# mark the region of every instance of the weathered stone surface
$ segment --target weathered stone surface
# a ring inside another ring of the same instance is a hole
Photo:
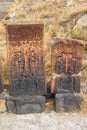
[[[26,95],[28,96],[20,96],[16,97],[8,96],[7,99],[7,107],[9,111],[14,113],[21,114],[36,113],[43,112],[45,108],[45,97],[43,96],[30,96]]]
[[[11,7],[14,1],[15,0],[6,0],[8,1],[4,0],[0,0],[0,19],[3,19],[8,13],[9,8]]]
[[[0,83],[0,93],[4,92],[3,91],[2,83]]]
[[[24,95],[26,96],[18,96],[16,97],[12,96],[8,96],[5,98],[9,101],[14,101],[12,100],[17,101],[22,102],[20,101],[26,102],[33,103],[31,102],[35,103],[40,102],[43,100],[44,100],[45,97],[43,96],[36,96],[38,95],[34,96]]]
[[[16,101],[17,113],[18,114],[22,114],[35,113],[43,112],[45,108],[45,97],[39,96],[30,96],[32,97],[25,98],[22,100],[21,98],[21,101]],[[29,99],[31,100],[28,100]]]
[[[44,59],[44,48],[43,37],[43,33],[44,25],[42,24],[24,24],[20,23],[22,24],[9,24],[6,26],[7,34],[8,52],[9,67],[9,71],[10,77],[9,75],[10,85],[10,89],[9,91],[11,96],[15,96],[30,95],[44,95],[45,93],[46,86],[45,81],[45,76]]]
[[[15,101],[8,101],[8,99],[6,103],[7,111],[10,112],[15,113],[16,111],[16,105]]]
[[[19,103],[21,102],[17,102],[17,114],[22,114],[35,113],[43,112],[43,110],[44,110],[40,104],[36,104],[30,103],[32,104],[28,103],[21,103],[23,102]]]
[[[81,71],[82,59],[83,52],[84,48],[84,42],[79,40],[65,39],[57,39],[55,43],[52,46],[52,69],[53,73],[60,74],[77,74]]]
[[[76,93],[65,93],[61,94],[56,94],[55,101],[55,111],[57,112],[61,111],[65,111],[65,112],[74,110],[79,109],[80,109],[81,104],[82,100],[82,98],[80,94]]]
[[[81,27],[82,26],[86,27],[87,25],[87,14],[86,14],[82,16],[78,19],[76,26],[73,28],[75,28],[79,26]]]
[[[76,75],[78,76],[73,76],[67,75],[69,76],[65,75],[64,76],[60,76],[53,80],[55,80],[55,89],[57,90],[54,90],[58,93],[62,93],[69,92],[70,93],[71,92],[80,93],[80,76]]]
[[[66,0],[66,2],[65,6],[68,7],[72,4],[73,0]]]
[[[2,113],[6,111],[6,100],[0,100],[0,113]]]

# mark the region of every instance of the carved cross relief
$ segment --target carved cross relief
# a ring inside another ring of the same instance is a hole
[[[65,59],[66,63],[65,68],[66,66],[65,72],[68,73],[68,68],[70,60],[73,58],[73,51],[69,48],[67,48],[67,50],[63,52],[63,59]]]

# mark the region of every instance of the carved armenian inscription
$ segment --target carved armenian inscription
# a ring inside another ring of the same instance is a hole
[[[9,74],[10,84],[10,95],[15,96],[24,95],[28,94],[29,95],[41,95],[45,94],[45,77],[44,60],[44,51],[43,34],[43,24],[32,24],[26,25],[27,24],[23,25],[7,25],[6,30],[7,28],[7,34],[8,50],[9,68],[10,76]]]
[[[67,39],[65,40],[61,40],[59,39],[57,43],[55,43],[52,47],[52,68],[54,73],[59,74],[65,73],[66,74],[77,74],[81,71],[82,57],[83,52],[84,48],[84,45],[82,44],[83,43],[77,40],[71,40]]]

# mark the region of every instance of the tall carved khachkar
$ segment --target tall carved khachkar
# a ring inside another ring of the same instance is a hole
[[[82,58],[84,49],[84,42],[80,40],[66,39],[56,39],[56,41],[52,46],[52,68],[53,76],[51,88],[51,91],[56,93],[55,100],[55,109],[57,112],[60,111],[67,111],[71,109],[81,108],[80,107],[81,101],[82,99],[80,93],[80,74],[82,62]]]
[[[9,90],[9,94],[14,97],[15,102],[16,106],[16,113],[21,114],[32,112],[39,112],[43,111],[45,102],[45,98],[42,96],[45,95],[46,86],[45,81],[45,77],[44,58],[44,44],[43,40],[44,34],[44,25],[42,24],[29,24],[28,22],[24,23],[20,22],[19,23],[11,24],[11,23],[6,25],[7,37],[8,52],[9,70],[9,81],[10,85]],[[7,106],[8,105],[10,101],[8,101]]]

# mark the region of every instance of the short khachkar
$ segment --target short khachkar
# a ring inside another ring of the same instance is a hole
[[[53,43],[52,48],[52,69],[53,77],[51,87],[51,92],[60,93],[60,94],[65,93],[80,93],[80,74],[82,62],[82,58],[84,49],[84,43],[85,45],[84,41],[71,39],[56,39],[56,42]],[[65,95],[66,97],[66,94]]]
[[[64,91],[64,90],[66,91],[70,90],[74,92],[75,90],[75,92],[79,92],[80,90],[80,74],[82,62],[82,59],[84,47],[84,42],[79,40],[63,39],[58,39],[52,46],[52,66],[53,78],[55,81],[55,83],[54,82],[53,80],[52,89],[53,92],[53,89],[60,89]],[[53,84],[56,84],[57,85],[55,85]]]
[[[22,24],[10,24],[6,25],[7,37],[8,56],[9,69],[9,73],[10,89],[9,91],[11,96],[29,95],[45,95],[45,76],[44,59],[44,44],[43,40],[44,30],[44,25],[42,24],[24,24],[20,23]]]

